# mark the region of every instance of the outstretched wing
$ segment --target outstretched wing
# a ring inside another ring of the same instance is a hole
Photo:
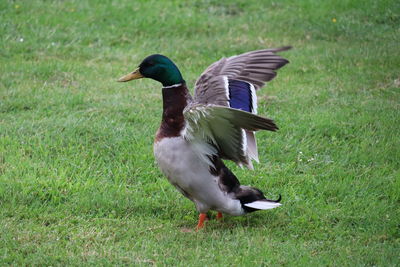
[[[235,92],[231,92],[229,83],[233,83],[236,87],[239,83],[243,88],[247,84],[252,85],[256,91],[265,85],[265,83],[273,79],[277,75],[276,70],[284,66],[288,61],[275,53],[288,50],[292,47],[281,47],[283,48],[258,50],[227,58],[223,58],[209,66],[201,75],[196,82],[194,98],[195,102],[205,104],[214,104],[230,106],[231,96],[236,100],[238,96]]]
[[[281,47],[283,48],[259,50],[248,52],[243,54],[227,58],[223,58],[209,66],[202,74],[196,82],[195,86],[194,103],[209,104],[225,106],[257,114],[257,101],[256,90],[260,89],[267,82],[273,79],[277,75],[276,71],[289,62],[275,53],[288,50],[292,47]],[[258,161],[258,155],[256,142],[254,132],[250,131],[246,131],[247,149],[250,158]]]
[[[186,123],[183,135],[186,140],[193,145],[194,148],[202,159],[210,163],[210,157],[217,155],[225,159],[231,160],[240,165],[245,165],[252,169],[251,161],[247,151],[247,140],[245,131],[269,130],[274,131],[278,129],[272,120],[258,116],[254,114],[226,107],[213,105],[205,105],[199,104],[188,106],[184,111],[184,115]]]

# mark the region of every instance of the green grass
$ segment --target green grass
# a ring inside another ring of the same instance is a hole
[[[134,1],[4,1],[0,6],[0,265],[120,265],[244,266],[398,266],[400,246],[400,5],[397,1],[312,1]],[[198,218],[193,204],[178,193],[157,169],[152,152],[153,137],[159,123],[161,112],[160,85],[148,79],[121,85],[114,80],[135,68],[145,56],[155,53],[165,54],[176,61],[191,89],[196,78],[208,65],[222,57],[262,48],[282,46],[293,45],[295,49],[283,54],[291,61],[268,86],[259,92],[259,113],[276,120],[281,130],[277,133],[259,132],[258,137],[261,162],[252,173],[229,164],[243,183],[259,187],[272,199],[281,192],[284,204],[281,208],[240,217],[226,217],[223,222],[209,221],[204,232],[192,232]]]

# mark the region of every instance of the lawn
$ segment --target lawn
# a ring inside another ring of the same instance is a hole
[[[400,261],[400,2],[367,0],[317,1],[206,0],[202,1],[77,1],[3,0],[0,6],[0,265],[87,265],[278,266],[399,266]],[[220,58],[262,48],[292,45],[295,49],[281,54],[292,62],[280,70],[277,78],[259,92],[259,113],[274,119],[280,128],[279,132],[258,132],[260,161],[253,172],[228,164],[243,183],[259,187],[270,199],[282,194],[281,208],[240,217],[225,217],[223,221],[210,220],[202,232],[193,231],[198,215],[192,203],[177,192],[158,170],[153,157],[152,142],[160,121],[162,108],[160,84],[149,79],[123,84],[115,82],[122,75],[133,70],[144,57],[156,53],[167,55],[178,65],[192,91],[196,79],[207,66]]]

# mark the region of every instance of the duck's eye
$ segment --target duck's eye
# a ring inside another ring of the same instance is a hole
[[[146,68],[151,67],[155,65],[154,61],[145,61],[147,62],[143,62],[140,67],[142,67]]]

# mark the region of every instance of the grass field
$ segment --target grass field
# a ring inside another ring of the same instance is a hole
[[[0,265],[99,265],[270,266],[400,266],[400,1],[347,0],[339,1],[213,1],[77,1],[5,1],[0,1]],[[193,204],[178,193],[160,173],[153,158],[152,142],[160,120],[162,106],[160,84],[148,79],[121,85],[115,79],[134,69],[145,56],[155,53],[165,54],[175,61],[191,89],[199,74],[210,64],[222,57],[262,48],[277,47],[291,44],[295,49],[282,54],[292,62],[279,72],[278,77],[259,93],[259,113],[275,119],[281,130],[276,133],[260,132],[258,138],[261,163],[251,172],[229,164],[242,182],[262,189],[270,199],[282,194],[284,206],[270,211],[254,213],[243,217],[225,217],[223,222],[209,221],[204,231],[193,232],[198,217]]]

